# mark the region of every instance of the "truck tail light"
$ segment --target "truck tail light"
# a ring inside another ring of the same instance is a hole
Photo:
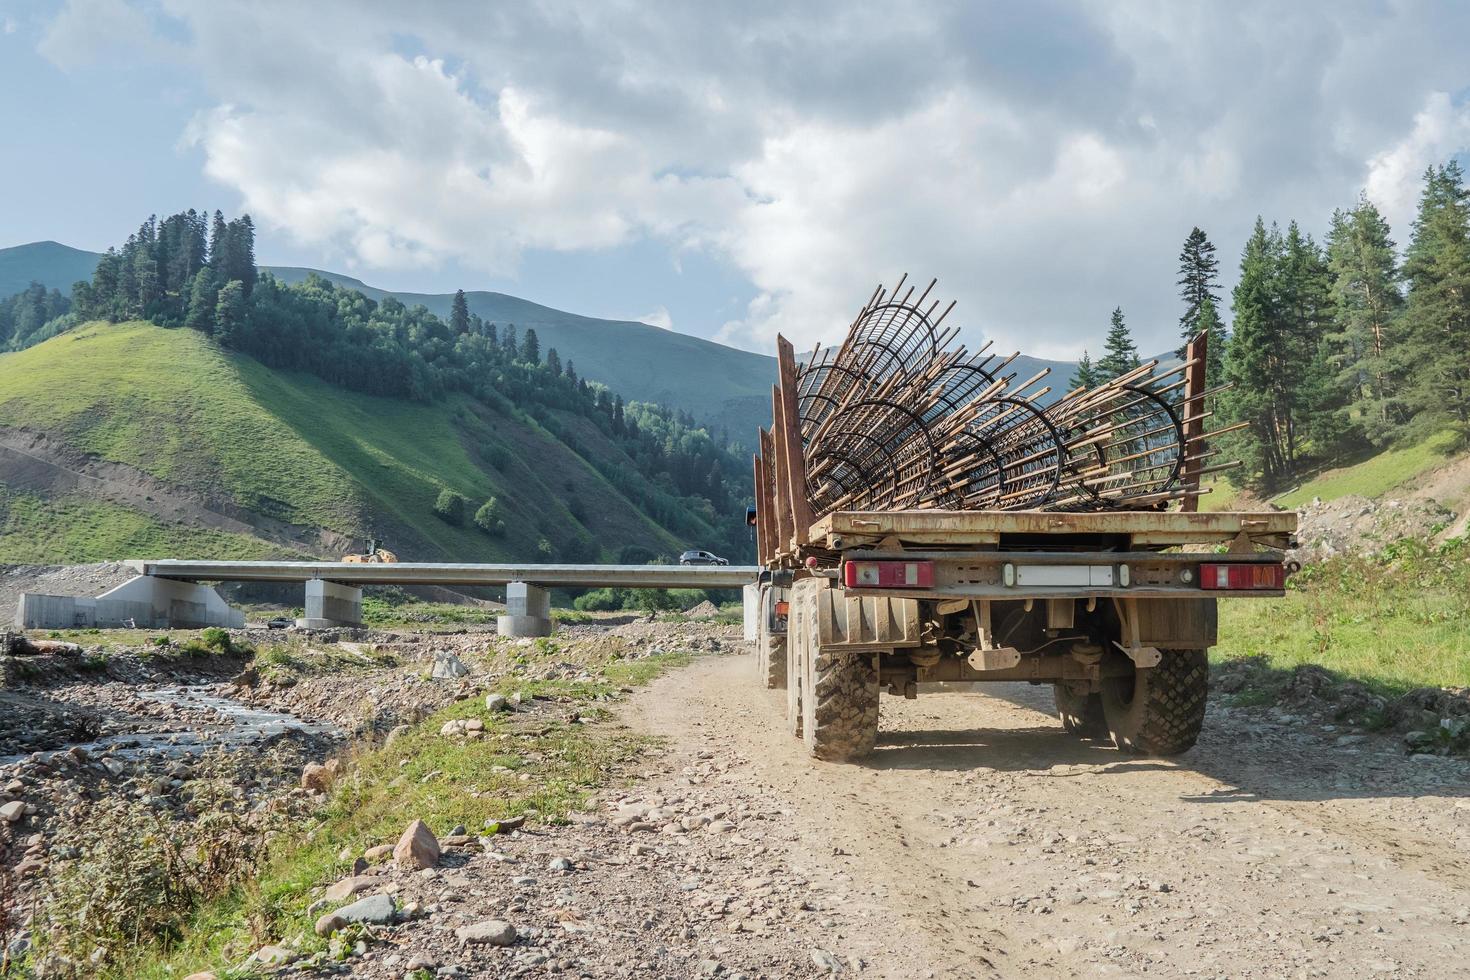
[[[1252,590],[1271,590],[1278,591],[1284,589],[1285,575],[1284,567],[1281,563],[1265,564],[1237,564],[1207,563],[1200,566],[1200,586],[1207,590],[1247,591]]]
[[[774,610],[777,617],[784,617],[788,616],[789,608],[789,602],[785,600],[778,600],[775,604]]]
[[[843,566],[843,581],[846,588],[928,588],[933,586],[934,576],[934,563],[927,561],[846,561]]]

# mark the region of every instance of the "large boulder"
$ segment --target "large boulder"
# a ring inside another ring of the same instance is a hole
[[[394,861],[400,868],[415,869],[435,868],[440,861],[441,853],[439,842],[424,822],[420,820],[414,820],[405,830],[393,851]]]

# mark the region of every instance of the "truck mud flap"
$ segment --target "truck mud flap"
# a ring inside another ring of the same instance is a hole
[[[839,589],[829,588],[817,592],[817,618],[819,642],[823,648],[858,651],[914,647],[921,644],[918,600],[885,596],[850,596]]]

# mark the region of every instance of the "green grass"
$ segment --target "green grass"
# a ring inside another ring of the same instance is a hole
[[[1412,446],[1387,450],[1359,464],[1328,471],[1288,493],[1273,499],[1273,503],[1287,509],[1303,506],[1319,496],[1324,502],[1351,495],[1378,498],[1442,464],[1457,447],[1458,439],[1454,433],[1442,432]]]
[[[610,485],[587,463],[528,417],[499,415],[463,395],[425,404],[353,393],[306,375],[272,371],[253,359],[226,352],[197,332],[136,323],[88,324],[22,352],[0,356],[0,424],[51,433],[75,450],[132,466],[174,486],[214,498],[224,497],[260,515],[367,538],[370,532],[409,557],[504,560],[530,555],[542,536],[558,541],[581,525],[562,503],[570,493],[590,502],[587,532],[604,541],[675,552],[682,545]],[[136,546],[204,544],[210,557],[255,557],[261,545],[220,537],[198,542],[163,524],[114,505],[98,505],[91,520],[105,531],[104,541]],[[68,503],[55,502],[51,514],[25,509],[0,541],[0,548],[57,561],[120,556],[108,547],[80,548],[78,538],[49,555],[46,528],[66,524]],[[445,488],[464,494],[475,506],[494,495],[507,513],[508,536],[491,539],[472,525],[451,526],[431,513],[435,498]],[[499,456],[508,461],[501,470],[484,461]]]
[[[201,559],[259,559],[291,556],[288,550],[254,537],[216,530],[166,523],[148,514],[118,504],[72,495],[50,497],[0,486],[0,563],[34,563],[89,562],[186,554]]]
[[[1308,568],[1293,578],[1285,599],[1222,601],[1218,643],[1211,656],[1219,661],[1261,656],[1271,668],[1284,672],[1305,664],[1318,664],[1344,679],[1361,682],[1383,696],[1396,697],[1416,687],[1470,686],[1470,550],[1463,538],[1433,550],[1416,543],[1399,543],[1381,557],[1334,560]],[[1246,697],[1268,698],[1270,693],[1257,690]]]
[[[165,980],[210,966],[223,967],[268,941],[302,937],[306,954],[327,947],[312,931],[314,917],[306,913],[319,887],[345,876],[351,868],[337,856],[345,847],[358,854],[372,845],[395,842],[411,818],[423,819],[440,837],[460,823],[474,834],[488,821],[534,813],[537,821],[556,823],[584,805],[591,791],[616,781],[650,740],[594,721],[604,713],[598,705],[691,659],[677,652],[628,662],[614,657],[590,668],[592,681],[502,679],[498,691],[557,698],[594,724],[576,724],[559,720],[564,711],[532,717],[486,711],[482,697],[455,703],[432,715],[388,747],[363,746],[354,754],[328,801],[307,823],[273,839],[254,879],[199,909],[185,929],[183,940],[170,949],[139,949],[110,975]],[[472,740],[441,737],[438,731],[447,720],[478,718],[485,723],[485,736]],[[276,654],[269,667],[297,670],[307,668],[304,655],[287,651]],[[555,641],[547,641],[521,657],[555,657]]]

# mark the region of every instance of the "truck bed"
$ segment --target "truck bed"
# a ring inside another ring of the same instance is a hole
[[[1017,511],[964,511],[932,509],[884,512],[838,511],[821,518],[811,526],[810,541],[836,551],[874,544],[891,537],[904,544],[931,547],[1001,544],[1002,538],[1038,535],[1128,536],[1130,546],[1145,548],[1191,544],[1195,545],[1234,543],[1242,534],[1252,545],[1280,549],[1289,547],[1299,519],[1294,511],[1233,512],[1131,511],[1091,512]]]

